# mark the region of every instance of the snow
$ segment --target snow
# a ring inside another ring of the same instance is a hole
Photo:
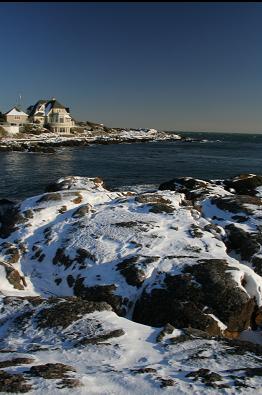
[[[28,114],[27,114],[22,111],[18,110],[15,108],[13,108],[13,109],[9,111],[6,115],[19,116],[28,116]]]
[[[253,394],[256,387],[256,394],[262,394],[262,378],[258,376],[246,379],[250,387],[236,387],[232,380],[232,372],[238,377],[244,376],[242,370],[247,367],[257,367],[257,360],[249,353],[240,354],[226,353],[230,347],[221,341],[196,337],[180,342],[172,342],[184,332],[176,328],[159,343],[155,341],[162,328],[154,328],[130,321],[135,303],[143,291],[149,292],[153,289],[162,287],[166,273],[173,275],[181,274],[186,266],[197,264],[199,259],[222,259],[228,262],[228,272],[239,288],[256,300],[258,306],[262,306],[262,279],[252,268],[250,263],[241,261],[238,256],[228,253],[224,240],[226,233],[225,226],[234,222],[233,213],[221,210],[211,202],[212,197],[234,196],[221,186],[207,184],[205,189],[195,190],[204,194],[199,200],[201,212],[189,206],[182,205],[186,195],[173,191],[158,191],[152,184],[147,191],[145,186],[135,186],[133,190],[109,191],[105,189],[102,182],[97,178],[65,177],[56,181],[62,190],[31,197],[20,204],[21,215],[30,209],[33,215],[27,222],[19,224],[18,229],[3,241],[17,246],[17,239],[25,248],[14,268],[25,277],[27,284],[24,290],[15,290],[7,279],[4,267],[0,265],[1,291],[1,301],[0,339],[1,347],[13,351],[8,358],[23,355],[35,358],[34,364],[57,362],[73,365],[77,371],[73,376],[80,379],[84,387],[74,388],[73,394],[125,395],[168,394]],[[21,329],[13,327],[14,317],[28,309],[26,298],[18,311],[15,304],[4,304],[4,296],[54,296],[65,297],[74,295],[73,289],[67,281],[69,275],[83,278],[83,285],[88,286],[117,284],[115,294],[133,303],[127,308],[126,317],[119,317],[112,311],[95,312],[81,317],[66,328],[57,330],[50,328],[44,330],[28,324]],[[100,330],[107,331],[123,329],[125,334],[100,344],[91,344],[77,348],[71,345],[77,334],[84,336],[97,333],[96,323],[102,324]],[[140,288],[129,284],[118,268],[118,263],[137,256],[136,264],[143,273],[145,280]],[[201,368],[209,369],[222,375],[222,382],[230,388],[219,389],[205,386],[201,380],[194,381],[186,374]],[[58,393],[55,380],[33,378],[35,387],[29,394],[47,394]],[[247,231],[255,231],[259,223],[259,209],[253,206],[254,212],[245,223],[236,224]],[[240,339],[262,344],[260,331],[247,330],[241,333]],[[69,265],[53,261],[60,247],[69,260]],[[159,201],[171,208],[170,212],[155,212],[151,209]],[[223,333],[228,327],[215,314],[207,314],[215,320]],[[174,386],[161,388],[161,379],[174,379]],[[1,244],[0,261],[8,262],[8,255]],[[78,257],[79,248],[89,253],[82,262]],[[46,350],[31,352],[33,344],[45,346]],[[136,369],[151,368],[157,371],[137,374]],[[27,370],[31,365],[24,367],[12,367],[12,373]],[[219,224],[218,230],[207,230],[206,225]],[[77,210],[86,208],[86,213],[80,217],[76,216]],[[42,258],[40,262],[36,255],[37,248],[41,249]],[[192,230],[197,228],[201,236],[192,236]],[[72,389],[63,389],[60,393],[71,394]],[[5,353],[0,359],[7,359],[9,353]]]

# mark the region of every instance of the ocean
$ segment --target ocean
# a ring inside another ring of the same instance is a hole
[[[0,186],[0,198],[7,198],[17,200],[43,193],[47,184],[51,183],[61,177],[70,175],[92,177],[100,176],[110,189],[124,189],[128,188],[137,189],[155,188],[161,183],[180,176],[190,176],[203,179],[220,179],[237,175],[243,173],[251,173],[262,174],[262,134],[249,134],[203,133],[189,132],[182,135],[199,138],[205,140],[201,142],[161,142],[106,145],[95,145],[81,148],[77,147],[59,148],[56,154],[25,153],[13,152],[0,152],[0,165],[1,169]]]

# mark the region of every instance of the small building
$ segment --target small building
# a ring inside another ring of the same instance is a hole
[[[6,120],[7,123],[12,126],[22,126],[28,122],[28,114],[25,113],[17,107],[13,107],[13,108],[4,114],[4,116]]]
[[[34,105],[30,106],[27,110],[29,117],[29,121],[35,123],[39,124],[49,129],[53,132],[64,133],[70,133],[70,129],[76,124],[71,116],[69,108],[64,106],[60,103],[54,98],[50,100],[40,100]]]

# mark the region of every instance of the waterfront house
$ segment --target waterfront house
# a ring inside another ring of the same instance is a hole
[[[13,107],[13,108],[4,114],[5,119],[8,124],[12,126],[22,126],[28,122],[28,115],[17,107]]]
[[[27,112],[29,117],[29,121],[43,126],[49,128],[52,132],[65,133],[70,133],[70,129],[75,125],[75,123],[70,114],[70,111],[68,107],[66,107],[60,103],[54,98],[50,100],[38,100],[36,104],[28,107]]]

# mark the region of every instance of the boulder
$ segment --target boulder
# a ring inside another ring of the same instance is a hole
[[[20,211],[18,206],[11,206],[5,210],[1,216],[0,236],[3,240],[4,239],[8,238],[12,233],[18,229],[20,224],[25,224],[28,220]]]
[[[251,261],[253,255],[259,252],[262,244],[262,233],[253,233],[247,232],[243,229],[233,224],[230,224],[225,227],[228,239],[227,244],[228,250],[231,251],[233,250],[240,255],[243,260]],[[254,270],[258,269],[257,273],[259,274],[260,265],[258,260],[257,262],[253,257]]]
[[[48,364],[32,366],[29,371],[28,374],[35,377],[41,377],[45,379],[61,379],[67,377],[68,373],[77,371],[73,368],[74,367],[65,364],[59,363],[46,363]]]
[[[0,392],[13,393],[24,393],[28,392],[32,389],[32,385],[27,383],[27,381],[22,374],[15,374],[0,370]]]
[[[92,313],[95,311],[113,310],[108,303],[104,302],[92,302],[75,297],[69,297],[57,303],[50,307],[42,309],[36,316],[37,327],[42,328],[47,328],[60,327],[65,328],[83,316],[83,315]]]
[[[146,288],[136,303],[133,316],[134,320],[143,324],[155,326],[162,326],[169,323],[177,328],[181,328],[192,327],[206,332],[212,335],[218,335],[222,334],[221,329],[216,319],[213,318],[213,315],[225,324],[229,332],[240,332],[249,327],[255,303],[238,285],[233,279],[229,272],[230,268],[225,260],[213,259],[207,260],[200,260],[194,265],[185,267],[182,274],[176,275],[165,274],[162,287],[153,288],[149,293]]]
[[[262,185],[262,175],[246,174],[241,174],[241,175],[225,180],[224,183],[228,190],[229,189],[233,189],[235,190],[237,194],[250,195],[252,196],[257,194],[256,188]]]
[[[6,278],[13,287],[18,290],[24,290],[24,289],[27,285],[25,279],[25,277],[20,274],[18,270],[14,269],[11,264],[10,264],[3,262],[0,261],[0,266],[3,266],[5,270],[6,274]]]
[[[160,190],[167,190],[176,191],[180,193],[184,193],[187,194],[193,190],[205,188],[210,184],[207,182],[202,180],[198,180],[191,177],[179,177],[171,180],[167,182],[160,184],[159,189]]]
[[[223,210],[228,211],[232,213],[240,213],[244,214],[249,215],[253,214],[254,210],[258,205],[258,209],[262,204],[262,199],[258,197],[254,196],[242,195],[228,195],[230,196],[216,197],[211,199],[211,203],[216,205],[220,210]],[[254,208],[250,207],[250,205],[255,207]]]
[[[116,265],[116,270],[120,270],[120,272],[126,280],[129,285],[136,286],[138,289],[142,285],[147,276],[146,270],[148,265],[159,260],[159,257],[155,257],[147,256],[143,257],[138,255],[139,256],[134,256],[126,258]]]
[[[81,189],[88,190],[101,189],[106,189],[104,182],[100,177],[90,178],[84,177],[80,177],[68,176],[70,177],[66,177],[62,178],[55,182],[50,184],[46,187],[46,192],[55,192],[73,189]]]
[[[102,285],[88,286],[90,287],[84,285],[85,277],[78,277],[75,282],[73,290],[75,295],[89,301],[101,302],[105,302],[109,304],[118,315],[125,316],[126,312],[124,305],[125,300],[120,296],[115,294],[117,287],[115,284]]]

